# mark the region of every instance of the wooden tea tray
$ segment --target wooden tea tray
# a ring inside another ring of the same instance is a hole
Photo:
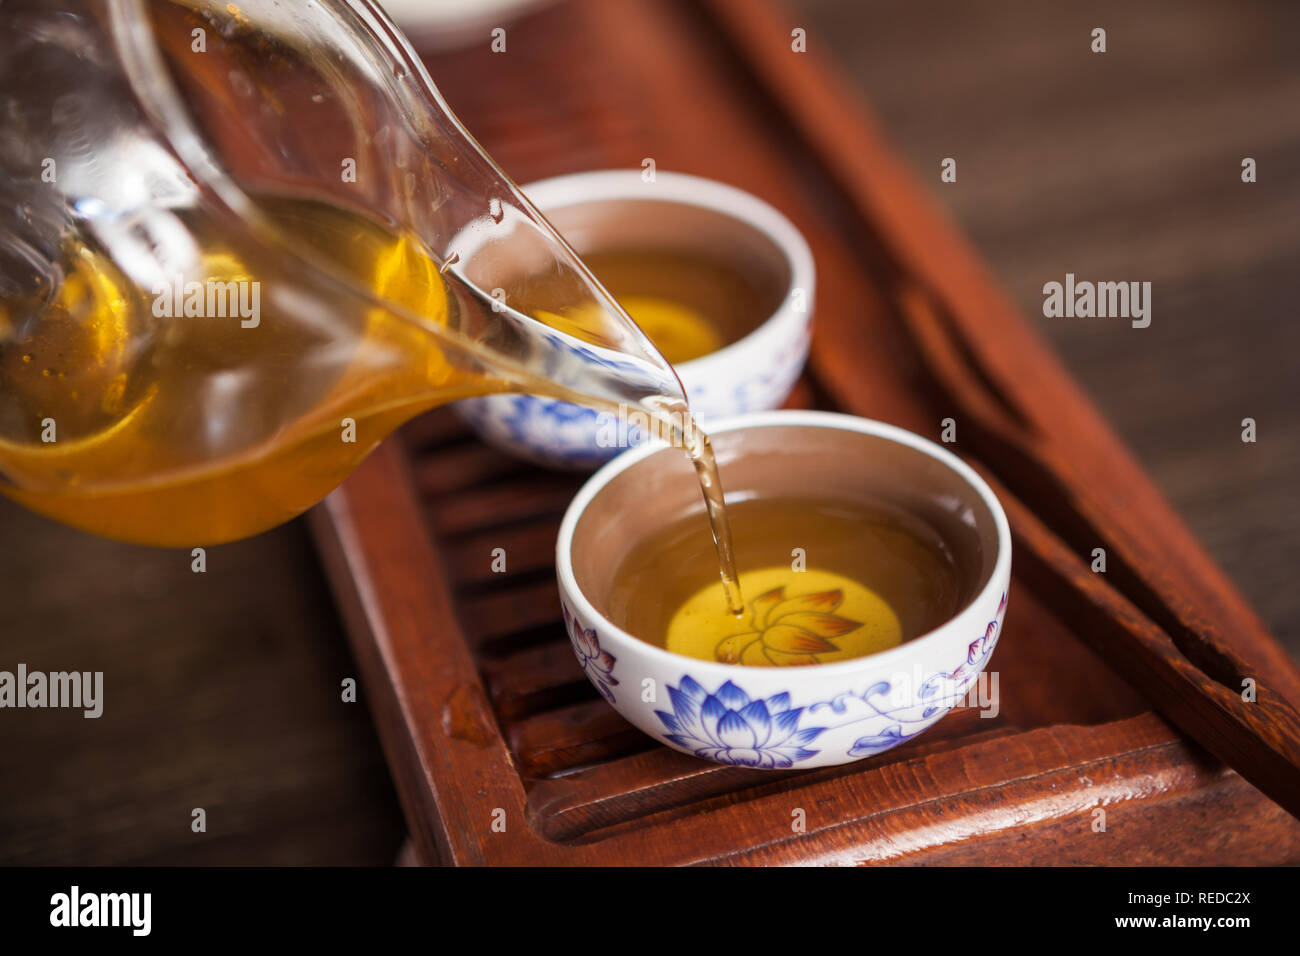
[[[991,278],[973,250],[932,205],[828,62],[790,48],[791,20],[765,0],[570,0],[508,27],[508,53],[494,55],[487,46],[426,59],[434,80],[473,133],[519,182],[584,169],[655,165],[719,179],[753,192],[782,209],[808,237],[818,266],[816,329],[809,369],[791,404],[837,409],[892,422],[937,439],[944,418],[957,421],[956,451],[988,476],[1007,507],[1016,540],[1006,628],[990,667],[1000,673],[1001,711],[994,720],[958,710],[916,741],[846,768],[778,773],[715,766],[669,750],[628,725],[596,695],[572,656],[560,617],[552,554],[559,517],[581,480],[532,468],[478,443],[448,409],[426,415],[383,446],[311,516],[410,828],[415,861],[452,864],[921,863],[1272,863],[1300,860],[1300,822],[1175,729],[1152,705],[1187,728],[1197,720],[1148,675],[1124,634],[1259,676],[1268,693],[1300,700],[1300,674]],[[490,552],[507,549],[509,574],[489,574]],[[1094,546],[1108,550],[1105,576],[1088,570]],[[806,812],[805,832],[791,828],[796,808]]]

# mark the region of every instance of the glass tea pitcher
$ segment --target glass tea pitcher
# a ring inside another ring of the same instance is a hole
[[[0,7],[0,490],[38,512],[93,532],[141,543],[181,546],[216,543],[252,534],[300,513],[337,485],[386,434],[420,411],[464,396],[526,390],[602,407],[638,403],[650,411],[684,407],[684,394],[672,370],[568,247],[453,116],[402,35],[370,0],[204,2],[195,0],[10,0]],[[547,301],[537,301],[529,286],[545,287]]]

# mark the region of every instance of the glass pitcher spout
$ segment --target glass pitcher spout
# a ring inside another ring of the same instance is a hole
[[[191,0],[8,0],[0,33],[0,461],[0,491],[38,511],[92,532],[143,543],[192,547],[247,536],[298,514],[325,495],[401,422],[437,404],[490,392],[529,391],[603,407],[639,403],[652,410],[686,404],[674,371],[568,246],[456,119],[400,32],[370,0],[204,2]]]

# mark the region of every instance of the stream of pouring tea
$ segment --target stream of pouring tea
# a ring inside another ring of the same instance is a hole
[[[688,434],[683,436],[683,444],[696,472],[706,505],[707,513],[719,562],[719,570],[729,611],[737,617],[743,616],[744,606],[735,559],[734,547],[730,525],[725,506],[724,491],[711,442],[707,434],[696,426],[690,415],[688,406],[683,403],[680,407],[687,423]]]
[[[744,603],[736,561],[733,539],[720,472],[709,436],[694,420],[687,402],[667,395],[661,395],[635,401],[656,423],[669,443],[684,450],[695,471],[706,507],[706,515],[717,556],[718,568],[728,612],[738,618],[744,615]],[[541,383],[539,390],[551,396],[613,414],[619,414],[622,409],[608,401],[556,386],[552,383]]]

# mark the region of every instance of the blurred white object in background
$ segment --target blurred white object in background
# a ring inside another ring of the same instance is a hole
[[[446,49],[469,46],[481,42],[486,46],[491,42],[493,29],[508,26],[526,12],[554,2],[554,0],[376,0],[411,39],[423,48]]]

